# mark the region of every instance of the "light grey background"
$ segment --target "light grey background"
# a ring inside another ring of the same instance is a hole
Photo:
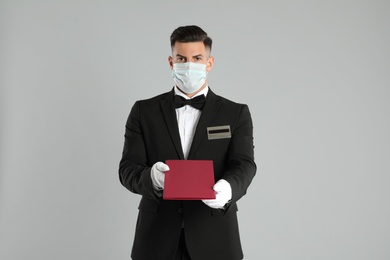
[[[255,154],[259,170],[246,196],[239,203],[239,217],[243,248],[247,260],[337,260],[390,259],[390,162],[390,54],[390,1],[131,1],[1,0],[0,8],[0,259],[8,260],[31,259],[49,260],[76,259],[128,259],[134,234],[139,196],[129,192],[120,185],[117,174],[118,164],[121,156],[125,121],[134,102],[170,90],[173,84],[167,59],[170,54],[169,35],[179,25],[196,24],[204,28],[214,40],[215,65],[209,79],[210,86],[218,94],[250,106],[254,122]]]

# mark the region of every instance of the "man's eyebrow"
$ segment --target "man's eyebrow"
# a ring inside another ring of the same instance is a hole
[[[202,57],[204,56],[201,54],[196,54],[198,55],[194,55],[193,58]],[[176,57],[186,58],[188,58],[180,54],[176,54]]]

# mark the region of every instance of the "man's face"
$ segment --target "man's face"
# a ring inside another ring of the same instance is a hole
[[[200,41],[201,42],[187,42],[189,43],[176,42],[172,49],[172,55],[168,58],[171,69],[173,68],[173,64],[178,63],[184,63],[189,62],[206,64],[206,69],[207,73],[210,71],[213,65],[214,59],[213,57],[210,57],[210,50],[205,48],[204,43]]]

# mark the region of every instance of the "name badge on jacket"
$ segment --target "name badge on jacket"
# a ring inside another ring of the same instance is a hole
[[[225,126],[221,126],[207,127],[208,140],[221,139],[227,138],[231,138],[231,134],[230,125],[223,125]]]

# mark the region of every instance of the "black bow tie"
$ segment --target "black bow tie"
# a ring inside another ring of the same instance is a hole
[[[175,95],[175,108],[179,108],[186,105],[189,105],[199,110],[202,110],[203,107],[205,102],[205,96],[203,95],[197,96],[191,99],[185,99],[184,97],[177,95]]]

